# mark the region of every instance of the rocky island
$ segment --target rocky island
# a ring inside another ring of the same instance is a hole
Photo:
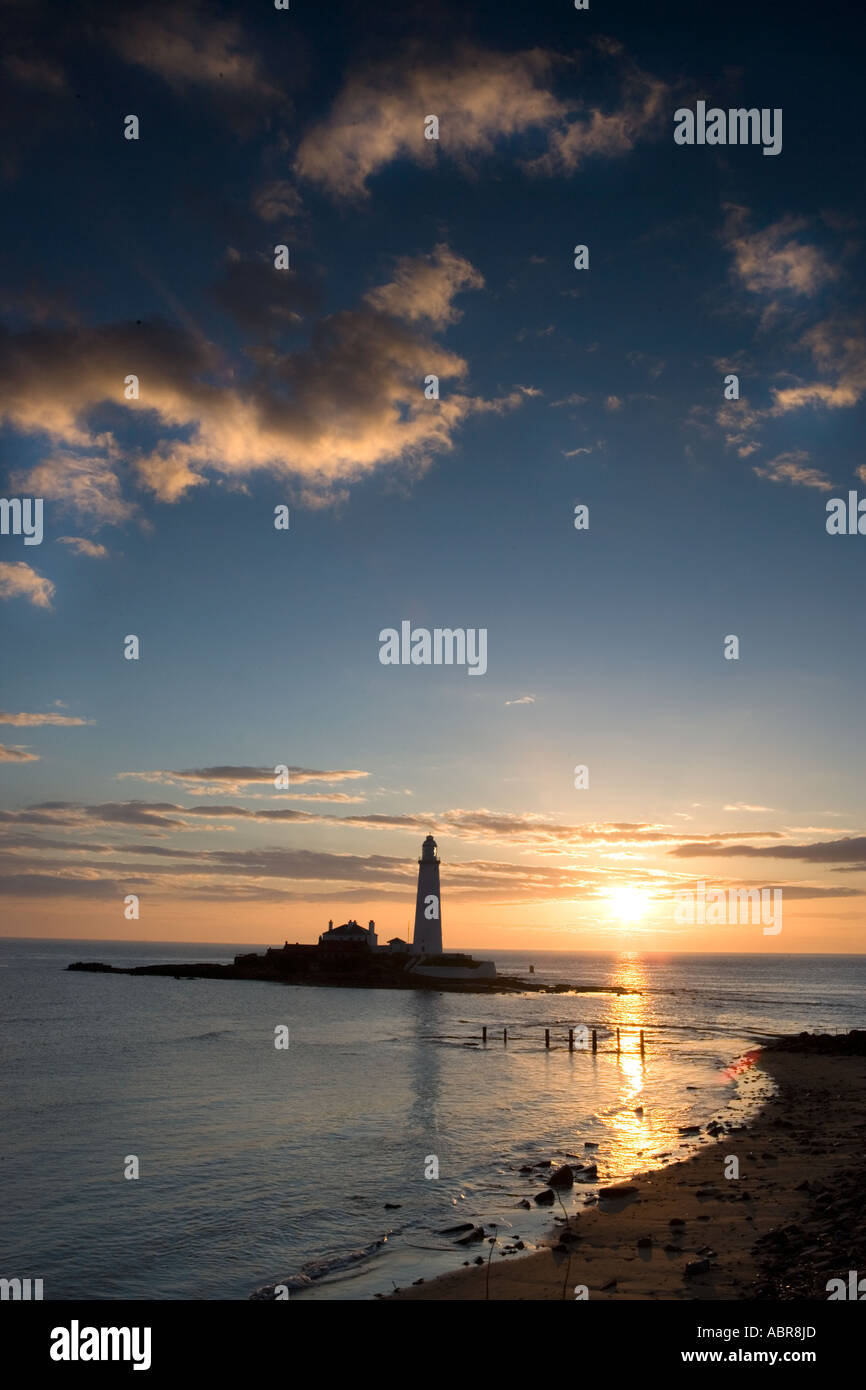
[[[200,978],[247,980],[292,985],[446,991],[466,993],[553,993],[586,992],[623,994],[631,992],[619,986],[573,986],[565,984],[548,984],[505,975],[472,979],[472,957],[455,954],[426,958],[427,967],[461,970],[461,977],[455,978],[420,974],[411,968],[413,957],[407,952],[371,952],[360,945],[355,949],[345,943],[333,949],[314,945],[286,943],[283,947],[267,949],[263,954],[253,953],[238,955],[231,964],[207,963],[171,963],[122,968],[100,962],[80,961],[68,965],[68,971],[168,977],[179,979]]]

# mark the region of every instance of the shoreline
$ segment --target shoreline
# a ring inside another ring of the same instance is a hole
[[[575,1299],[578,1287],[592,1300],[648,1300],[827,1299],[830,1278],[848,1279],[850,1270],[866,1272],[866,1228],[860,1195],[866,1174],[866,1033],[838,1037],[802,1035],[760,1050],[753,1062],[776,1083],[777,1090],[748,1125],[728,1132],[690,1158],[636,1176],[553,1228],[537,1251],[507,1255],[495,1248],[489,1262],[489,1298],[510,1301]],[[474,1248],[485,1260],[383,1296],[390,1300],[472,1301],[488,1299],[489,1238]],[[733,1157],[739,1164],[739,1176],[724,1177]]]

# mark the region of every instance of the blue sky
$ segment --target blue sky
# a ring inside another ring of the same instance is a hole
[[[780,884],[792,903],[780,948],[860,950],[863,888],[862,739],[864,537],[826,534],[827,500],[866,486],[862,446],[866,361],[860,266],[863,214],[853,58],[834,8],[785,7],[784,36],[744,5],[696,21],[693,8],[508,6],[274,11],[168,3],[123,11],[92,4],[78,17],[8,5],[5,72],[14,131],[3,144],[8,213],[0,262],[0,438],[6,495],[44,498],[44,542],[0,537],[0,612],[6,649],[2,887],[15,933],[122,936],[125,893],[146,903],[137,931],[174,939],[314,938],[324,917],[369,914],[402,931],[420,839],[430,827],[440,840],[447,944],[766,949],[748,930],[687,935],[671,926],[670,893],[701,875],[723,884]],[[783,109],[783,151],[675,146],[673,112],[696,103]],[[378,633],[406,619],[421,627],[486,628],[488,671],[380,665]],[[281,762],[294,769],[288,797],[263,775]],[[440,374],[440,401],[423,402],[426,372]],[[440,141],[423,141],[424,117],[439,113]],[[142,640],[137,663],[122,659],[126,633]],[[590,270],[574,270],[574,245],[590,246]],[[290,530],[273,529],[277,504],[291,506]],[[140,376],[140,400],[123,399],[126,374]],[[290,271],[273,269],[275,245],[289,246]],[[616,911],[616,886],[632,888],[631,912]],[[724,402],[727,373],[739,375],[740,400]],[[590,507],[589,530],[573,529],[575,504]],[[126,114],[139,115],[140,139],[122,138]],[[590,789],[573,788],[575,764],[589,765]],[[740,636],[740,660],[722,658],[729,633]]]

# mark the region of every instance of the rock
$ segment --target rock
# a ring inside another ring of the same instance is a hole
[[[484,1260],[482,1256],[478,1256],[474,1261],[474,1265],[484,1265]]]
[[[617,1288],[617,1280],[615,1277],[602,1287],[602,1291],[613,1290]]]
[[[568,1246],[561,1241],[552,1247],[555,1252],[560,1253],[568,1253]]]
[[[598,1143],[590,1141],[584,1141],[584,1149],[594,1149],[599,1147]]]
[[[717,1257],[717,1252],[709,1246],[705,1246],[698,1250],[697,1255],[712,1258]]]
[[[684,1275],[688,1277],[698,1275],[709,1272],[710,1268],[710,1263],[708,1259],[704,1258],[699,1260],[690,1261],[685,1265]]]
[[[389,1203],[387,1201],[384,1205],[384,1209],[386,1210],[401,1209],[402,1204]]]
[[[522,1240],[518,1240],[514,1243],[517,1250],[522,1250],[526,1247]]]
[[[638,1248],[651,1248],[653,1245],[653,1241],[651,1236],[641,1236],[636,1243]]]
[[[456,1243],[464,1245],[484,1239],[484,1232],[483,1227],[478,1226],[471,1229],[469,1233],[459,1238]]]
[[[693,1135],[701,1133],[699,1126],[684,1126],[678,1128],[678,1133],[685,1135]]]
[[[423,1284],[425,1282],[423,1277],[413,1280],[413,1285],[415,1286]]]
[[[525,1165],[520,1167],[519,1171],[522,1173],[531,1173],[533,1170],[530,1165]]]
[[[622,1185],[612,1187],[599,1190],[599,1198],[605,1200],[616,1200],[634,1196],[639,1192],[639,1188],[635,1186]]]
[[[682,1218],[675,1217],[670,1219],[668,1224],[671,1226],[684,1226],[687,1222]]]
[[[537,1205],[552,1205],[556,1199],[553,1190],[547,1189],[535,1195],[534,1200]]]
[[[524,1198],[519,1201],[518,1206],[525,1209],[531,1209],[531,1204],[528,1200]]]
[[[574,1182],[574,1176],[571,1168],[568,1164],[564,1164],[552,1173],[548,1180],[548,1185],[555,1188],[570,1188]]]
[[[441,1229],[436,1233],[444,1235],[457,1235],[469,1231],[473,1229],[473,1223],[462,1223],[457,1225]]]
[[[592,1181],[597,1179],[598,1175],[597,1165],[593,1163],[586,1166],[581,1175],[582,1180]]]

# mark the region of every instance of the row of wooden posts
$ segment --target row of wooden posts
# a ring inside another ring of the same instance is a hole
[[[644,1029],[639,1029],[639,1050],[641,1056],[645,1055],[645,1048]],[[574,1028],[568,1028],[568,1052],[574,1052]],[[597,1039],[597,1030],[593,1029],[591,1033],[591,1051],[596,1054],[598,1050]],[[616,1051],[618,1055],[621,1051],[620,1028],[616,1028]],[[550,1029],[545,1027],[545,1048],[550,1049]],[[487,1026],[482,1026],[482,1043],[487,1044]],[[508,1037],[508,1029],[503,1027],[503,1043],[507,1045]]]

